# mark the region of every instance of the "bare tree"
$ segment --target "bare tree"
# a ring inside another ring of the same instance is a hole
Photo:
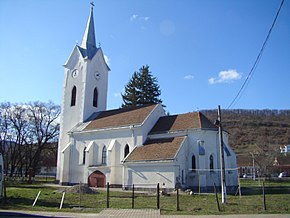
[[[23,150],[25,143],[27,135],[28,127],[28,122],[26,118],[26,109],[21,106],[15,105],[8,103],[2,103],[1,106],[1,134],[3,138],[1,141],[1,148],[4,159],[4,166],[7,174],[8,172],[11,178],[15,172],[16,168],[21,168],[22,163],[24,154]]]
[[[37,102],[26,104],[13,104],[5,102],[0,104],[0,144],[0,150],[4,156],[4,164],[6,175],[9,171],[9,176],[13,176],[17,170],[22,177],[22,172],[25,171],[25,176],[27,176],[28,170],[31,169],[36,172],[40,162],[42,152],[44,152],[46,148],[51,148],[47,145],[51,142],[57,142],[59,131],[59,124],[58,120],[60,112],[60,107],[51,102],[45,103],[41,102]]]
[[[28,111],[27,111],[30,127],[29,131],[29,135],[27,143],[27,159],[29,163],[28,168],[32,168],[33,172],[36,172],[40,162],[41,154],[44,150],[49,149],[49,143],[54,142],[58,140],[59,130],[59,124],[58,120],[60,113],[60,106],[56,105],[51,102],[47,103],[39,102],[35,102],[28,105]]]
[[[263,143],[259,143],[261,144],[255,144],[253,147],[253,152],[251,153],[254,159],[257,169],[259,175],[265,177],[270,177],[271,173],[273,173],[273,167],[275,159],[279,153],[276,146],[271,144]]]

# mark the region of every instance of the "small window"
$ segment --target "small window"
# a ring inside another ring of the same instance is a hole
[[[75,85],[72,90],[71,99],[71,106],[75,106],[76,104],[76,98],[77,90]]]
[[[98,106],[98,92],[97,88],[95,88],[93,94],[93,106],[96,107]]]
[[[204,142],[203,140],[199,140],[198,143],[199,151],[199,155],[205,155],[205,151]]]
[[[195,155],[192,155],[192,164],[191,169],[192,167],[191,171],[193,172],[196,172],[196,160]]]
[[[86,160],[86,146],[83,150],[83,164],[85,164]]]
[[[124,159],[129,153],[129,147],[127,143],[124,149]]]
[[[105,165],[106,165],[106,164],[107,150],[105,145],[102,150],[102,164]]]
[[[210,155],[209,160],[210,164],[209,162],[210,171],[213,171],[214,169],[214,160],[213,155]]]
[[[182,170],[181,175],[181,179],[183,185],[184,183],[184,170]]]

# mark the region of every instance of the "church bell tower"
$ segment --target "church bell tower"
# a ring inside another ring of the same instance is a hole
[[[108,73],[110,70],[105,61],[102,49],[96,45],[93,11],[93,3],[91,3],[90,13],[81,45],[75,45],[72,52],[64,65],[64,80],[63,87],[62,106],[59,143],[58,148],[58,163],[57,180],[65,182],[61,175],[64,170],[62,166],[63,159],[61,154],[64,148],[70,143],[69,132],[78,124],[85,122],[93,113],[106,110],[107,100],[108,78]]]

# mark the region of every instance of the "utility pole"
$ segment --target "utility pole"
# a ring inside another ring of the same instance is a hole
[[[216,123],[217,123],[219,129],[219,133],[220,151],[220,159],[221,177],[221,186],[222,198],[222,202],[223,204],[226,203],[226,189],[225,176],[225,172],[224,155],[224,148],[222,130],[221,113],[220,104],[218,107],[218,119]]]

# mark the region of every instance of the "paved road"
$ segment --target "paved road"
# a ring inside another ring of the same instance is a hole
[[[160,211],[155,209],[105,209],[98,214],[94,213],[79,213],[57,212],[53,212],[31,211],[18,211],[0,210],[0,217],[35,217],[46,218],[50,217],[69,218],[88,218],[92,217],[103,218],[112,218],[116,217],[135,218],[189,218],[193,217],[198,218],[246,218],[250,217],[257,218],[290,218],[290,214],[254,214],[232,215],[204,215],[200,216],[192,215],[160,215]]]

